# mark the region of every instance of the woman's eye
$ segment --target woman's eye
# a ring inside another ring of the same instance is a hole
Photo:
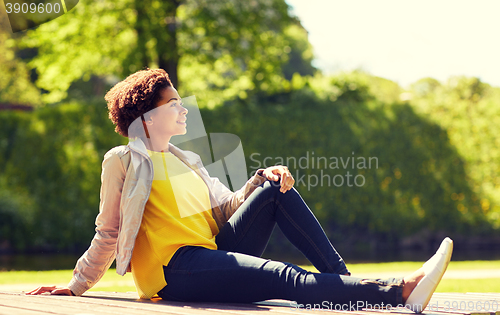
[[[171,107],[174,107],[178,104],[175,102],[173,103],[172,103]]]

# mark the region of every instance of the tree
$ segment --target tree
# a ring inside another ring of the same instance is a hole
[[[498,229],[500,225],[500,181],[497,176],[500,171],[500,150],[498,149],[500,129],[500,88],[491,86],[474,77],[457,76],[449,78],[443,85],[433,79],[421,79],[413,87],[413,93],[415,97],[411,102],[414,107],[418,108],[419,112],[446,129],[451,143],[466,163],[467,177],[477,196],[480,196],[480,206],[470,207],[459,205],[462,212],[478,213],[482,211]],[[469,201],[458,191],[451,197],[463,203]]]
[[[21,47],[38,48],[38,55],[28,64],[40,74],[36,85],[50,92],[43,97],[46,102],[56,102],[65,98],[70,84],[81,78],[88,80],[93,75],[123,77],[145,67],[161,67],[169,72],[175,85],[180,85],[183,93],[210,89],[220,94],[222,98],[214,98],[212,104],[219,103],[224,99],[248,91],[272,91],[286,83],[283,73],[283,68],[292,52],[301,55],[300,49],[310,49],[307,45],[295,45],[299,41],[304,41],[304,36],[298,39],[286,33],[287,27],[300,25],[297,20],[289,16],[287,4],[282,0],[270,0],[248,1],[227,0],[217,1],[209,0],[199,1],[122,0],[116,1],[81,2],[70,13],[27,33]],[[312,57],[308,56],[304,64],[310,63]]]
[[[136,18],[133,26],[137,37],[136,44],[130,52],[123,64],[130,64],[130,70],[138,70],[146,66],[153,66],[154,63],[159,67],[167,71],[174,86],[178,86],[178,74],[179,52],[177,36],[178,30],[177,11],[183,0],[160,1],[156,0],[149,0],[143,1],[135,0],[133,3],[136,14]]]
[[[11,35],[6,31],[9,29],[7,15],[0,15],[0,48],[0,68],[2,72],[0,79],[0,103],[21,104],[28,104],[37,105],[41,101],[39,92],[31,81],[29,71],[26,66],[17,56],[18,52],[15,46],[15,42]]]

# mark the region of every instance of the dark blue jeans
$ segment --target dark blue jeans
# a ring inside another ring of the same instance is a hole
[[[157,293],[162,299],[177,301],[234,302],[254,302],[269,299],[284,299],[306,304],[336,305],[357,303],[378,304],[382,303],[394,306],[402,304],[403,279],[371,280],[344,276],[348,271],[343,260],[329,241],[319,223],[294,187],[284,194],[279,191],[279,183],[266,181],[263,185],[257,188],[222,228],[216,238],[218,251],[195,246],[186,246],[179,249],[174,255],[168,265],[163,267],[167,286]],[[284,235],[304,254],[320,273],[309,272],[293,264],[259,258],[267,244],[273,229],[277,223]]]

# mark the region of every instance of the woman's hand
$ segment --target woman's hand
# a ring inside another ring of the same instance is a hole
[[[68,295],[72,296],[74,295],[70,289],[66,287],[62,287],[50,286],[47,287],[43,286],[35,289],[31,291],[26,293],[26,294],[31,295],[39,295],[43,293],[49,292],[52,295]]]
[[[286,166],[278,165],[272,166],[264,169],[261,175],[262,176],[271,181],[278,181],[281,177],[281,183],[280,192],[284,193],[289,190],[293,187],[295,181],[292,175]]]

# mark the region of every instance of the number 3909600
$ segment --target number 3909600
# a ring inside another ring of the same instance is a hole
[[[13,3],[5,3],[7,13],[44,13],[60,13],[61,7],[59,3],[51,4],[53,3],[39,3],[38,5],[34,3],[23,3],[21,4],[17,3],[11,4]]]

